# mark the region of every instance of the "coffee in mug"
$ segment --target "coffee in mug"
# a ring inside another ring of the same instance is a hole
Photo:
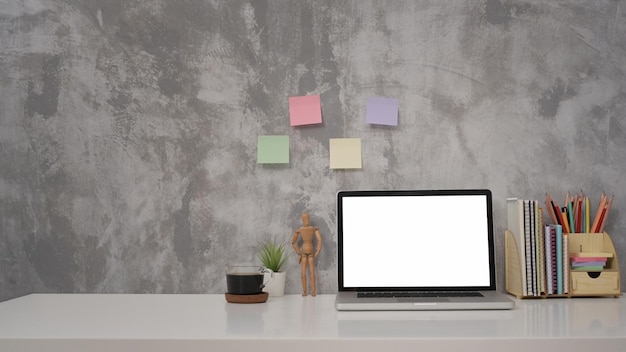
[[[261,294],[263,288],[267,282],[263,282],[266,269],[262,267],[248,266],[228,266],[226,275],[227,283],[227,294],[246,295]]]

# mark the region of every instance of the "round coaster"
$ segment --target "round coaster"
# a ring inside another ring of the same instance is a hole
[[[263,292],[259,294],[245,295],[240,295],[225,293],[226,301],[230,303],[245,303],[243,304],[252,303],[261,303],[266,302],[269,295],[267,292]]]

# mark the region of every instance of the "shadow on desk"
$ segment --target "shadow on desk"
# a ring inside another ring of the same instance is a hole
[[[337,312],[339,337],[359,338],[374,337],[443,337],[456,338],[483,336],[495,336],[531,338],[620,336],[624,335],[624,325],[622,321],[624,306],[621,299],[607,298],[557,298],[551,299],[524,300],[517,303],[518,307],[514,310],[498,311],[433,311],[411,312]]]
[[[491,310],[487,311],[408,311],[374,312],[361,311],[357,312],[337,312],[339,337],[347,337],[351,338],[384,336],[385,337],[473,337],[483,334],[496,334],[503,328],[499,321],[508,321],[514,318],[512,311],[504,310]],[[454,336],[450,335],[453,330]]]

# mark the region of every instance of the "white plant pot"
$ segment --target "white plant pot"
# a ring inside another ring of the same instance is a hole
[[[285,287],[286,273],[284,270],[279,272],[269,273],[264,273],[264,282],[268,282],[264,288],[263,287],[263,292],[267,292],[270,297],[274,297],[283,296]],[[273,273],[273,279],[270,278]]]

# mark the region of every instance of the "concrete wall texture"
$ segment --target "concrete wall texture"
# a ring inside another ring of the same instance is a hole
[[[595,209],[602,191],[616,196],[606,229],[613,237],[620,256],[626,260],[626,219],[622,216],[626,195],[626,2],[622,0],[588,1],[490,0],[464,1],[315,1],[17,0],[0,1],[0,300],[34,292],[224,293],[226,263],[254,263],[257,241],[273,237],[287,242],[300,223],[300,213],[307,211],[325,239],[317,265],[319,293],[333,293],[337,286],[335,193],[342,189],[401,189],[490,188],[493,192],[500,284],[504,277],[504,239],[507,196],[542,200],[546,191],[562,202],[567,191],[588,193]],[[363,140],[363,170],[329,170],[329,137],[357,137]],[[288,96],[321,94],[323,125],[289,127]],[[291,163],[284,165],[259,165],[256,161],[257,135],[289,134]],[[384,127],[365,124],[365,103],[369,96],[388,96],[400,100],[399,126]],[[288,263],[287,293],[300,293],[299,267],[294,255]]]

